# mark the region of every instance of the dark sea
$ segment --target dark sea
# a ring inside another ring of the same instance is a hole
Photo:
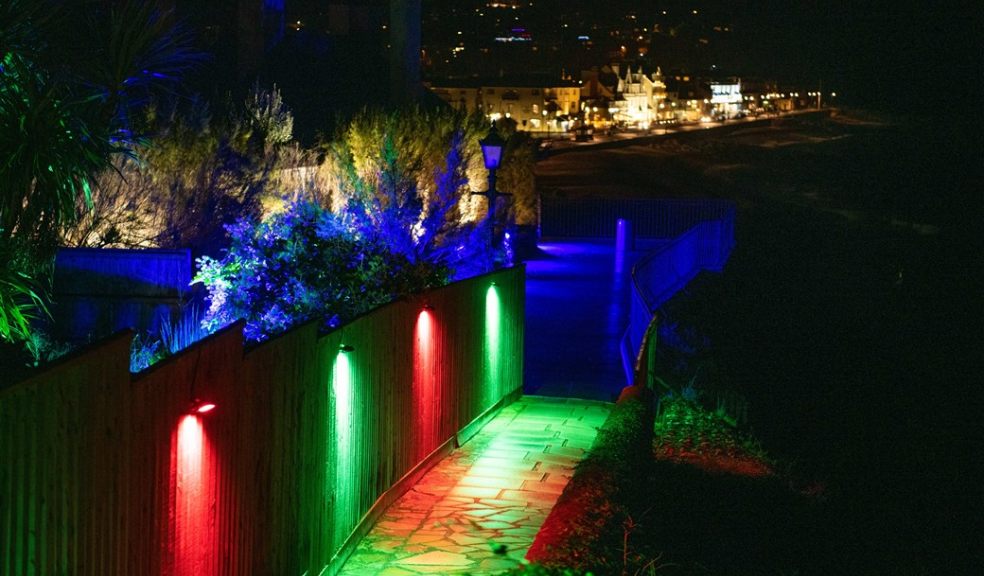
[[[720,386],[733,386],[749,401],[749,425],[765,447],[786,464],[791,476],[818,482],[826,494],[824,535],[843,555],[849,573],[884,573],[905,564],[919,574],[939,558],[941,573],[963,573],[981,561],[976,522],[984,511],[980,474],[984,377],[984,259],[981,166],[984,159],[977,135],[958,123],[895,116],[888,123],[815,125],[804,130],[825,140],[764,150],[724,147],[719,153],[752,166],[733,179],[729,194],[739,201],[737,247],[722,276],[700,279],[687,295],[689,308],[709,340]]]

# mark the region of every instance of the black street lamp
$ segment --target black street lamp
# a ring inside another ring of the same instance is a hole
[[[499,134],[493,121],[489,133],[479,141],[483,156],[484,164],[488,171],[488,187],[486,192],[472,192],[473,195],[485,196],[488,200],[487,224],[489,231],[489,254],[494,267],[495,258],[494,254],[495,244],[495,224],[494,220],[497,197],[502,196],[510,196],[511,194],[498,192],[496,188],[496,172],[501,163],[502,155],[506,142]]]

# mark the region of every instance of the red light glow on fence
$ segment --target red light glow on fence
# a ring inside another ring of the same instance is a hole
[[[418,315],[414,333],[414,363],[413,394],[414,414],[416,422],[415,428],[417,433],[416,447],[418,452],[418,457],[424,457],[436,448],[439,443],[440,423],[437,417],[440,400],[440,392],[437,353],[436,323],[432,312],[425,308]]]
[[[189,575],[209,575],[215,573],[215,512],[213,505],[215,483],[211,473],[209,448],[202,421],[196,415],[186,415],[180,421],[172,454],[172,476],[171,497],[173,505],[174,538],[173,545],[173,574],[180,576]]]

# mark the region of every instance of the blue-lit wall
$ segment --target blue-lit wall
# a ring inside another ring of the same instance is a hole
[[[53,320],[52,332],[57,338],[79,342],[97,339],[124,329],[156,332],[161,318],[170,315],[173,319],[192,298],[190,283],[192,275],[191,255],[189,250],[133,250],[72,248],[59,250],[55,263],[52,312]]]

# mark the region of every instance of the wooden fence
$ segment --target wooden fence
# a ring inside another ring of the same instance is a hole
[[[128,372],[130,335],[122,334],[88,348],[43,373],[0,391],[0,575],[166,574],[170,575],[335,574],[370,519],[409,482],[478,422],[522,390],[524,271],[517,267],[471,279],[381,308],[326,335],[319,335],[316,323],[306,324],[255,347],[244,350],[241,325],[235,325],[134,377]],[[206,402],[216,406],[206,414],[196,412]]]

